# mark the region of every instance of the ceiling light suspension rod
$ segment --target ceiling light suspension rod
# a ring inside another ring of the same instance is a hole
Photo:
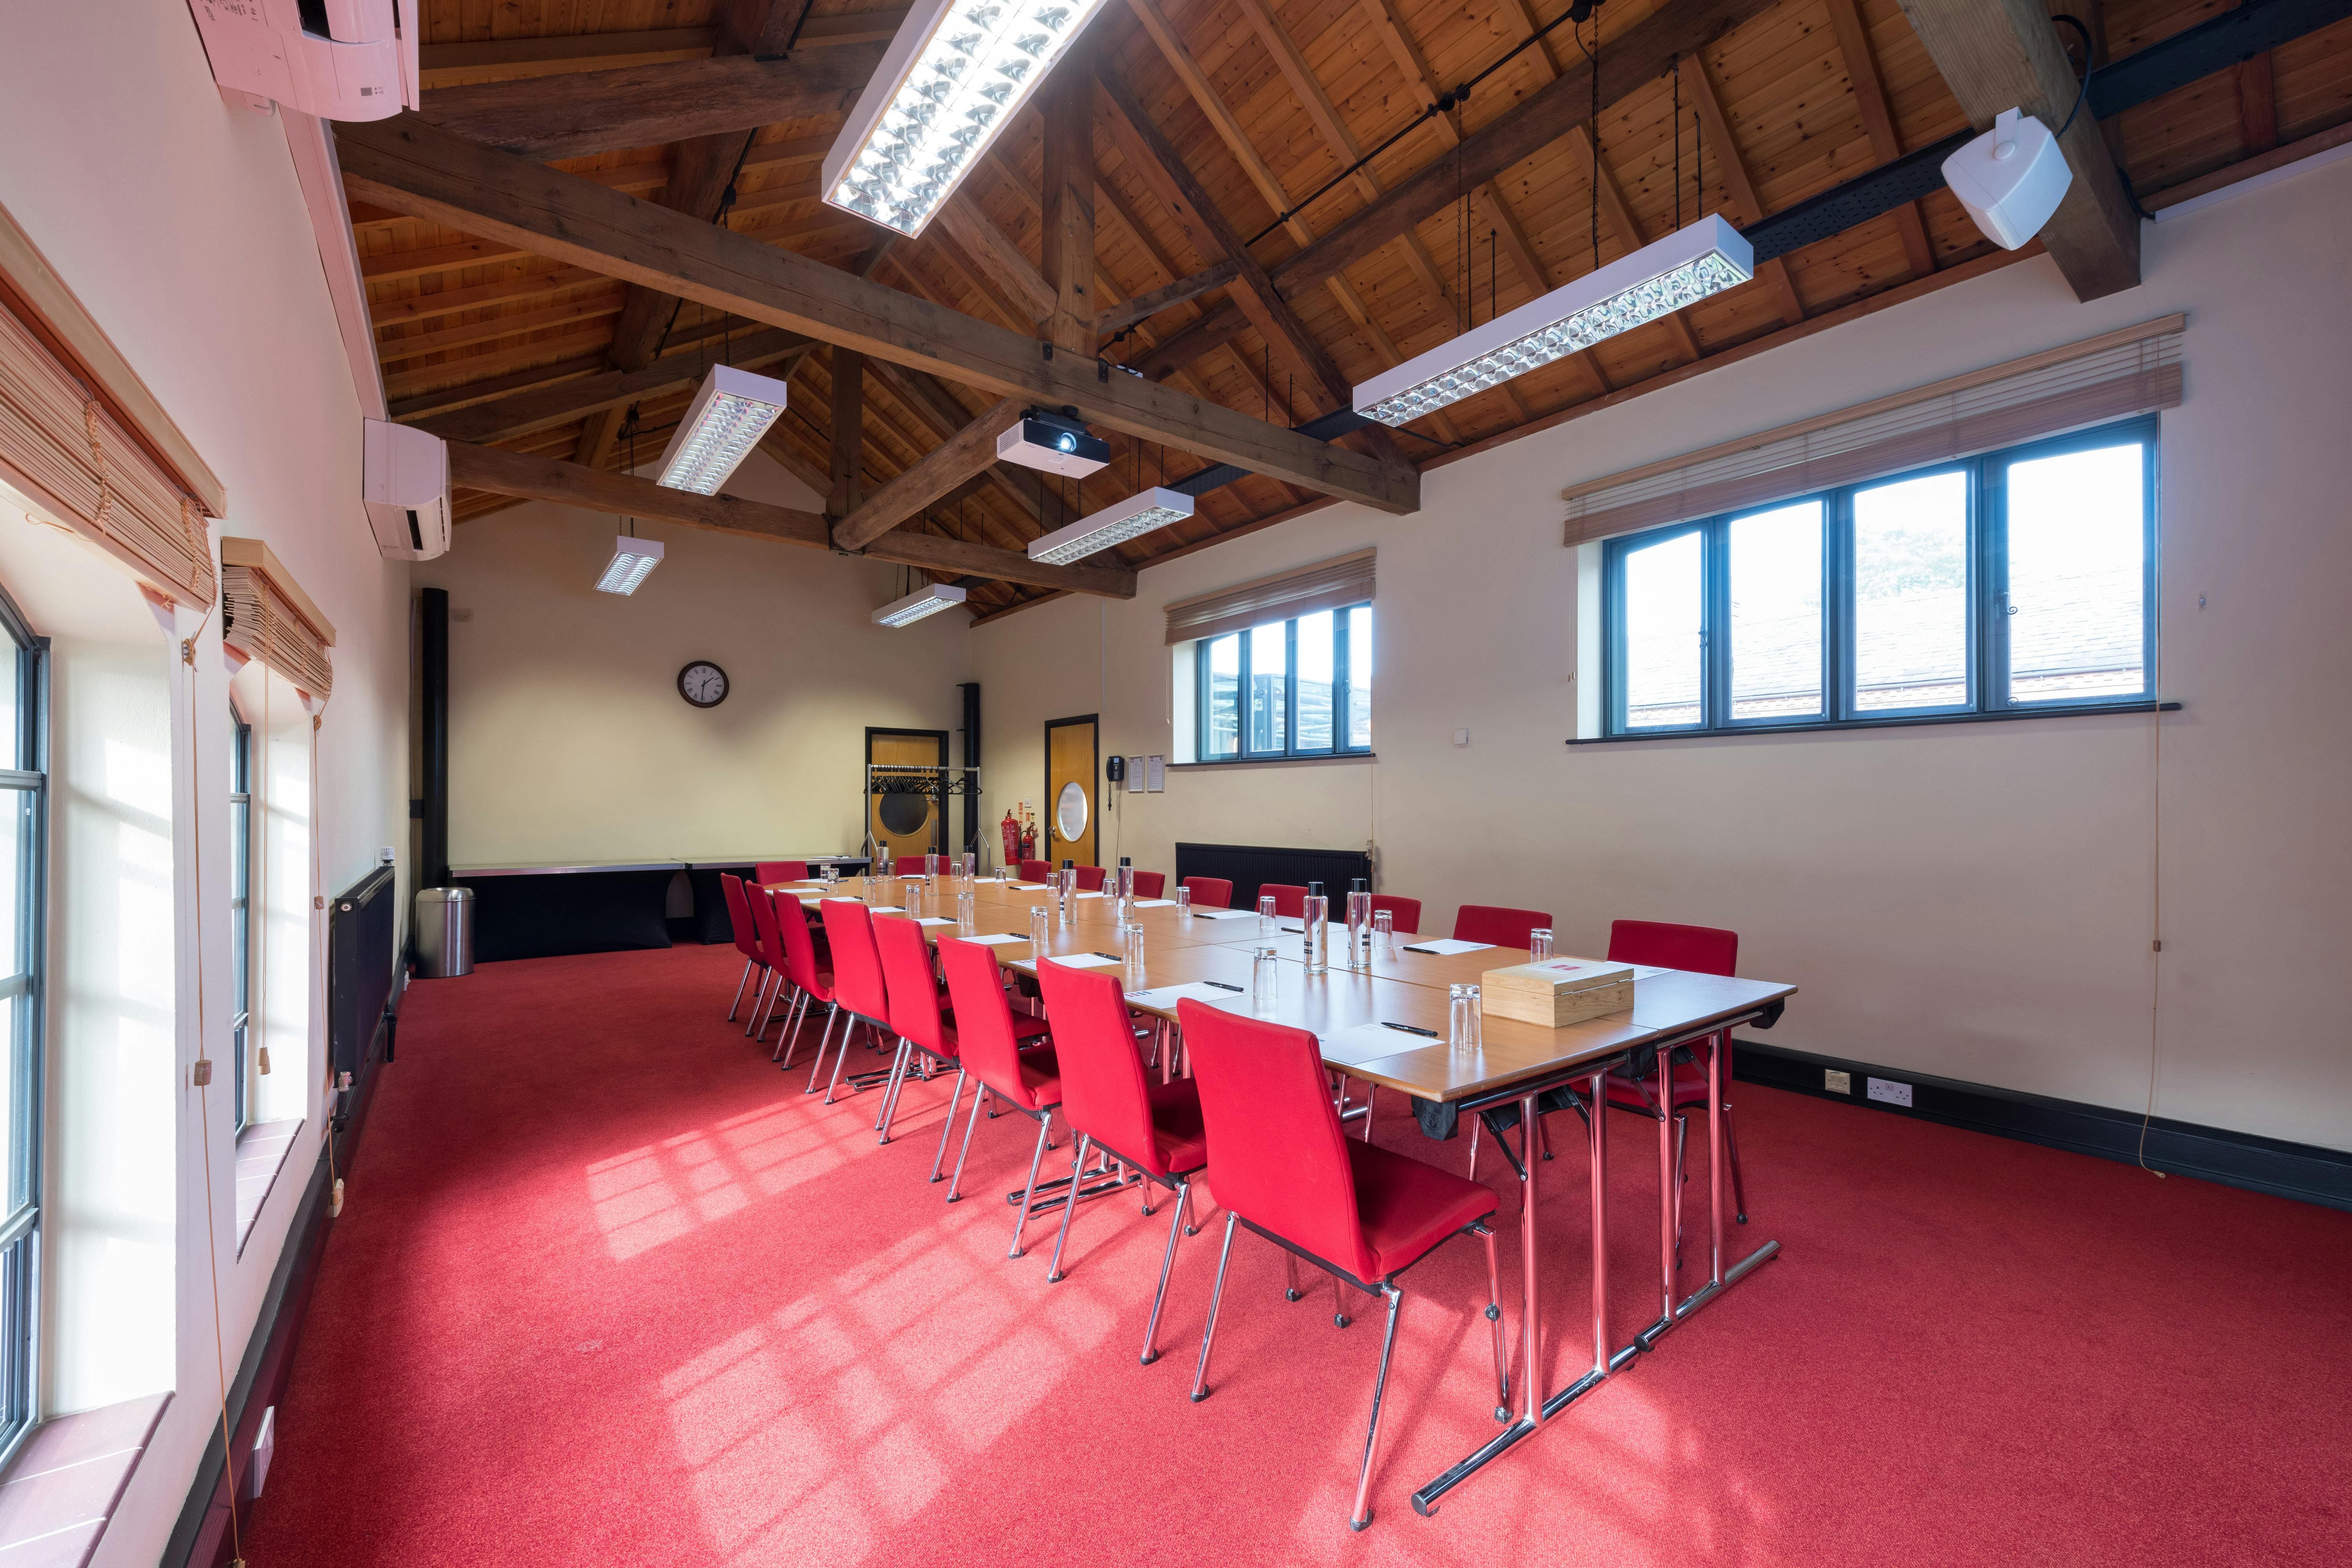
[[[1325,195],[1358,173],[1423,123],[1468,101],[1473,89],[1565,22],[1582,23],[1593,15],[1601,0],[1574,0],[1568,11],[1540,26],[1494,62],[1435,100],[1404,126],[1294,205],[1277,215],[1273,221],[1246,242],[1251,247],[1297,217]]]

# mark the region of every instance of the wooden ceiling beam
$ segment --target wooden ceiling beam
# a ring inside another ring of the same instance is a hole
[[[427,75],[486,69],[548,71],[590,69],[643,57],[688,58],[711,51],[720,29],[707,26],[548,37],[528,37],[421,45],[420,69]],[[895,34],[909,8],[898,8],[807,19],[793,46],[796,50],[887,41]]]
[[[1999,112],[2020,107],[2053,128],[2065,122],[2078,94],[2079,81],[2042,0],[1902,0],[1903,10],[1960,107],[1979,132],[1990,129]],[[2138,220],[2096,120],[2086,114],[2076,116],[2058,141],[2074,179],[2039,237],[2078,299],[2086,301],[2137,286],[2140,280]]]
[[[448,448],[452,488],[539,500],[818,550],[831,550],[830,526],[821,514],[722,495],[708,496],[675,489],[631,475],[466,443],[451,443]],[[1022,553],[963,542],[901,531],[878,540],[865,552],[867,559],[1113,597],[1133,597],[1136,579],[1132,572],[1101,567],[1057,566],[1033,562]]]
[[[436,246],[384,252],[362,258],[362,279],[365,284],[403,280],[425,275],[534,259],[533,253],[509,244],[474,237]]]
[[[1214,263],[1204,270],[1134,297],[1097,315],[1094,331],[1103,336],[1110,336],[1165,310],[1234,282],[1239,275],[1239,262],[1229,259]]]
[[[1045,276],[965,191],[958,191],[942,204],[934,220],[980,273],[984,275],[1011,308],[1015,319],[1033,328],[1054,313],[1055,291]]]
[[[642,398],[683,391],[693,386],[702,375],[701,356],[693,350],[672,353],[632,373],[609,370],[587,378],[529,389],[414,422],[446,439],[490,443],[566,424]],[[770,329],[734,341],[732,363],[752,369],[789,353],[807,351],[811,341],[795,334]]]
[[[833,527],[832,542],[836,550],[861,552],[927,507],[949,495],[996,461],[995,442],[1000,433],[1020,421],[1028,405],[1022,399],[1002,399],[877,490],[871,499],[846,512]]]
[[[1685,94],[1691,98],[1714,153],[1732,205],[1734,221],[1742,228],[1753,225],[1765,216],[1764,206],[1743,159],[1704,61],[1695,53],[1683,57],[1678,65]],[[1802,323],[1806,314],[1783,259],[1776,257],[1757,265],[1756,276],[1773,296],[1783,323],[1792,326]]]
[[[849,110],[879,63],[885,45],[871,42],[761,60],[746,52],[713,58],[433,89],[425,96],[424,118],[456,135],[540,160],[566,159],[725,133],[745,133],[762,126]]]
[[[950,437],[974,417],[935,377],[878,359],[868,361],[869,373],[908,410],[941,439]],[[992,490],[1009,502],[1034,530],[1027,538],[1043,531],[1040,502],[1034,489],[1024,489],[1001,468],[989,468],[982,477]]]
[[[1126,375],[1097,376],[1094,366],[1073,359],[1044,360],[1034,341],[920,302],[898,291],[446,132],[411,113],[388,120],[345,125],[341,139],[346,189],[359,199],[530,246],[541,253],[776,326],[949,377],[990,394],[1076,408],[1091,421],[1400,514],[1418,510],[1419,475],[1409,464],[1358,454]]]
[[[1859,111],[1877,161],[1883,164],[1902,156],[1904,150],[1857,0],[1825,0],[1841,58],[1845,64]],[[1912,277],[1925,277],[1936,269],[1934,252],[1927,232],[1921,201],[1915,200],[1896,208],[1894,216]]]
[[[610,287],[611,279],[584,268],[566,266],[551,272],[528,273],[487,283],[403,296],[391,295],[369,301],[373,327],[378,333],[392,326],[413,325],[454,314],[527,300],[549,300],[572,289]]]
[[[1037,97],[1044,122],[1040,240],[1042,281],[1048,292],[1048,308],[1041,318],[1043,334],[1057,350],[1091,358],[1096,353],[1097,287],[1093,80],[1100,27],[1089,27],[1076,39],[1043,85]]]
[[[830,469],[827,510],[831,517],[845,518],[859,510],[861,491],[860,459],[865,433],[863,399],[865,359],[854,351],[835,347],[830,357],[830,405],[831,425]]]
[[[592,354],[529,367],[478,381],[389,400],[389,413],[394,421],[411,422],[482,404],[516,393],[579,380],[606,368],[607,363],[601,348]]]
[[[1286,293],[1293,295],[1365,258],[1454,202],[1460,191],[1482,184],[1547,146],[1590,118],[1591,83],[1580,59],[1543,87],[1470,133],[1371,205],[1358,213],[1272,270]],[[1670,0],[1609,44],[1601,58],[1600,100],[1605,108],[1674,68],[1675,62],[1775,5],[1776,0]]]

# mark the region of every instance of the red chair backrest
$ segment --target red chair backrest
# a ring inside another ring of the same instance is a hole
[[[1607,957],[1612,961],[1728,976],[1736,972],[1738,933],[1724,929],[1662,922],[1620,920],[1612,922]]]
[[[1276,916],[1286,918],[1303,918],[1303,900],[1307,894],[1305,886],[1268,883],[1261,883],[1255,891],[1259,900],[1269,895],[1275,897]]]
[[[1376,894],[1371,897],[1371,908],[1375,914],[1384,910],[1391,913],[1393,929],[1398,933],[1417,934],[1422,903],[1418,899]]]
[[[1105,886],[1107,873],[1104,868],[1093,866],[1079,866],[1075,868],[1078,890],[1087,891],[1102,891]]]
[[[1463,905],[1459,909],[1453,936],[1454,940],[1485,942],[1500,946],[1524,948],[1528,944],[1528,933],[1535,928],[1550,928],[1553,918],[1547,912],[1488,906]]]
[[[1138,870],[1134,873],[1133,883],[1135,895],[1139,898],[1156,899],[1162,897],[1165,885],[1165,874]]]
[[[755,869],[755,880],[761,884],[771,884],[808,880],[809,875],[807,862],[793,860],[758,863]]]
[[[903,1037],[938,1056],[953,1058],[957,1047],[944,1026],[929,948],[922,927],[910,918],[887,916],[870,922],[887,987],[890,1026]]]
[[[887,993],[874,938],[869,910],[861,903],[853,900],[826,899],[818,905],[827,933],[834,965],[835,999],[855,1014],[880,1024],[888,1022]]]
[[[992,946],[952,938],[940,941],[938,949],[949,988],[962,1064],[992,1090],[1030,1110],[1041,1109],[1023,1079],[1011,1009]]]
[[[1048,880],[1053,868],[1048,861],[1035,859],[1024,859],[1019,862],[1019,879],[1025,881],[1036,882]]]
[[[900,875],[920,875],[926,872],[926,856],[918,854],[899,856],[895,862],[895,872]]]
[[[769,963],[754,918],[750,909],[741,879],[729,873],[722,872],[720,878],[722,893],[727,902],[735,944],[747,958],[764,966]]]
[[[1047,960],[1037,964],[1040,990],[1052,1025],[1064,1099],[1063,1111],[1071,1128],[1107,1143],[1113,1152],[1159,1174],[1167,1173],[1157,1152],[1145,1075],[1116,971],[1078,969]]]
[[[1202,877],[1191,877],[1183,879],[1181,885],[1190,890],[1192,902],[1196,907],[1217,908],[1230,907],[1234,884],[1228,879]]]
[[[1187,999],[1179,1003],[1180,1022],[1195,1078],[1213,1163],[1211,1180],[1218,1204],[1368,1280],[1373,1265],[1362,1234],[1351,1170],[1316,1037],[1311,1032],[1237,1015]]]
[[[817,968],[813,937],[808,928],[806,910],[798,898],[791,895],[777,895],[773,905],[786,974],[793,984],[812,994],[817,1001],[831,1002],[831,990]]]
[[[744,889],[744,897],[752,917],[761,953],[771,968],[781,968],[783,963],[783,950],[773,897],[765,889],[753,885]]]

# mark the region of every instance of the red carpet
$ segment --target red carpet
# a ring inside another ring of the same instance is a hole
[[[910,1084],[892,1145],[875,1145],[872,1094],[824,1109],[720,1018],[740,964],[720,947],[498,964],[413,990],[325,1261],[278,1425],[276,1461],[244,1538],[251,1568],[456,1564],[598,1565],[1418,1562],[1456,1563],[2340,1563],[2352,1560],[2352,1215],[1743,1085],[1736,1092],[1754,1224],[1733,1228],[1734,1253],[1777,1237],[1786,1252],[1423,1520],[1409,1493],[1494,1431],[1479,1249],[1455,1241],[1411,1275],[1370,1531],[1345,1528],[1380,1333],[1370,1298],[1336,1331],[1328,1278],[1300,1305],[1283,1301],[1279,1255],[1241,1233],[1206,1403],[1185,1400],[1223,1218],[1182,1244],[1156,1366],[1136,1362],[1165,1221],[1100,1201],[1076,1216],[1069,1279],[1045,1284],[1050,1227],[1034,1226],[1029,1257],[1003,1258],[1034,1124],[983,1119],[959,1205],[926,1182],[946,1086]],[[1654,1316],[1655,1144],[1646,1123],[1620,1113],[1612,1122],[1617,1341]],[[1582,1150],[1568,1117],[1546,1180],[1554,1388],[1572,1363],[1586,1290]],[[1384,1096],[1381,1142],[1460,1163],[1467,1144],[1431,1145]],[[1503,1212],[1506,1301],[1516,1300],[1516,1195]]]

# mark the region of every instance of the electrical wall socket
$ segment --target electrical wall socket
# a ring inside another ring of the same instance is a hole
[[[1908,1108],[1914,1105],[1913,1085],[1906,1083],[1871,1077],[1866,1079],[1866,1093],[1869,1100]]]
[[[1852,1077],[1849,1071],[1836,1069],[1824,1069],[1824,1088],[1829,1091],[1843,1094],[1852,1094]]]

